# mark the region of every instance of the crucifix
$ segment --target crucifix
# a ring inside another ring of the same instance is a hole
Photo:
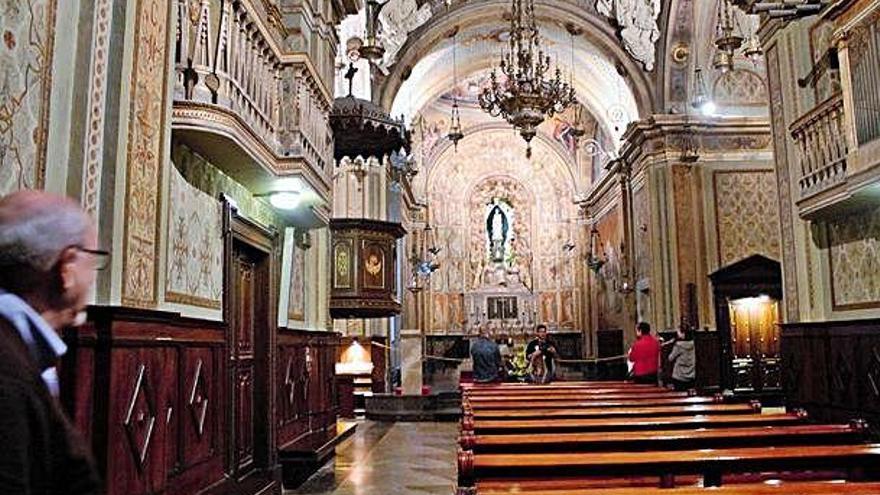
[[[354,76],[359,69],[354,67],[353,63],[349,63],[349,67],[344,76],[344,78],[348,79],[348,85],[349,87],[348,92],[348,96],[352,96],[353,80]]]

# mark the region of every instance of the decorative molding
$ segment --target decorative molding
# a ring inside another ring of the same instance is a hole
[[[170,14],[169,4],[161,0],[138,0],[137,4],[134,43],[135,49],[130,87],[130,103],[125,197],[125,229],[123,243],[122,304],[138,307],[154,307],[157,302],[157,292],[160,228],[159,215],[162,192],[162,168],[165,162],[164,141],[167,70],[167,32]]]
[[[110,0],[97,0],[94,7],[95,11],[92,49],[91,72],[89,83],[89,101],[86,128],[85,153],[85,162],[83,172],[83,181],[82,204],[85,211],[94,218],[98,212],[98,196],[100,185],[101,164],[103,160],[104,128],[105,107],[107,90],[107,71],[109,63],[108,57],[110,38],[109,33],[112,14]]]
[[[144,473],[148,454],[152,441],[157,418],[157,410],[152,388],[150,385],[146,367],[143,363],[138,366],[137,376],[133,385],[130,399],[126,411],[126,415],[122,425],[125,431],[131,453],[139,472]]]
[[[636,60],[640,62],[646,71],[653,71],[656,59],[656,43],[662,37],[657,22],[660,15],[662,1],[658,0],[638,0],[634,1],[608,0],[596,0],[596,10],[618,28],[618,34],[626,51]]]
[[[779,199],[780,222],[782,239],[782,259],[784,290],[784,298],[786,305],[786,321],[796,321],[800,319],[794,231],[790,179],[790,169],[788,161],[788,130],[785,122],[783,89],[781,83],[781,69],[778,56],[778,46],[774,45],[765,52],[770,100],[770,106]]]

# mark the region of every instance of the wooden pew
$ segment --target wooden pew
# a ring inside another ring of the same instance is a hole
[[[867,428],[860,423],[833,425],[808,425],[804,424],[754,427],[701,429],[573,433],[559,433],[551,435],[518,434],[500,435],[463,435],[458,439],[462,450],[472,450],[475,454],[500,453],[577,452],[671,450],[679,450],[766,445],[795,445],[802,444],[817,445],[857,443],[863,441]]]
[[[760,403],[753,402],[748,404],[707,404],[685,405],[670,405],[643,407],[569,408],[546,408],[524,409],[470,409],[465,407],[463,411],[463,418],[470,416],[480,419],[511,420],[572,418],[606,418],[629,417],[672,416],[690,416],[708,414],[716,415],[729,414],[749,414],[760,413],[761,409]]]
[[[749,414],[639,417],[556,419],[506,420],[483,419],[466,415],[462,419],[462,433],[469,432],[475,434],[553,433],[569,432],[653,430],[726,427],[767,426],[802,423],[807,419],[805,414],[777,413],[775,414]]]
[[[516,401],[492,402],[469,400],[465,399],[462,407],[475,410],[488,409],[509,409],[562,408],[644,407],[658,406],[710,404],[723,402],[723,397],[717,396],[715,397],[680,397],[609,399],[584,400],[578,399],[572,399],[549,401]]]
[[[656,389],[637,392],[638,393],[624,392],[576,393],[556,393],[552,391],[541,393],[518,395],[478,396],[465,395],[461,399],[473,402],[502,402],[535,401],[576,400],[620,400],[646,398],[683,398],[695,395],[684,392],[677,392],[660,389]]]
[[[843,495],[880,495],[880,482],[845,482],[841,480],[832,481],[794,482],[760,483],[747,483],[727,485],[712,488],[711,491],[701,487],[659,488],[633,487],[611,488],[579,488],[576,481],[567,487],[564,482],[546,487],[529,488],[528,484],[492,483],[477,483],[476,490],[469,492],[481,495],[498,495],[514,493],[522,495]]]
[[[757,447],[708,449],[673,451],[515,454],[474,454],[470,451],[459,451],[458,462],[459,487],[473,487],[475,480],[545,478],[549,477],[630,476],[658,476],[660,488],[669,488],[675,486],[675,475],[696,474],[703,476],[705,486],[719,486],[723,474],[759,471],[780,471],[836,468],[846,470],[852,479],[863,479],[867,473],[873,476],[880,462],[880,444],[860,444],[855,445]]]
[[[652,387],[655,385],[637,384],[626,381],[559,381],[548,384],[518,383],[492,383],[488,384],[470,383],[465,383],[460,385],[461,390],[535,390],[551,388],[595,388],[618,387]]]

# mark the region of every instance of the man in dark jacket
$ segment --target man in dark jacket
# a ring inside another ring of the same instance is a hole
[[[478,336],[472,341],[470,351],[473,362],[473,373],[474,381],[478,383],[487,383],[499,381],[503,365],[499,347],[494,341],[490,339],[488,333],[485,328],[482,328]]]
[[[90,218],[72,200],[37,191],[20,191],[0,199],[0,440],[0,494],[43,495],[88,495],[100,493],[100,485],[89,450],[61,409],[57,399],[58,387],[57,362],[67,349],[58,334],[60,330],[77,322],[84,309],[95,278],[95,270],[104,264],[107,254],[96,249],[96,232]]]

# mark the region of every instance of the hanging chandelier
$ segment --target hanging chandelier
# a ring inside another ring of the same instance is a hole
[[[456,38],[458,29],[457,25],[452,35],[453,41],[453,101],[450,119],[450,127],[446,137],[454,144],[454,149],[457,153],[457,144],[464,138],[460,118],[460,112],[457,100],[456,92],[458,88],[456,50]]]
[[[564,110],[577,100],[572,85],[564,81],[558,66],[550,78],[550,56],[543,51],[534,13],[534,0],[512,0],[512,8],[508,49],[502,55],[498,68],[493,68],[490,77],[490,85],[479,94],[479,102],[482,109],[494,117],[501,116],[513,126],[527,143],[526,157],[531,158],[531,141],[536,134],[537,126],[547,118]],[[503,79],[499,81],[498,70]]]
[[[722,72],[727,72],[733,69],[735,53],[742,45],[744,40],[740,33],[736,33],[736,18],[729,0],[719,0],[718,5],[718,17],[716,27],[716,38],[714,41],[717,50],[713,59],[713,67]]]

